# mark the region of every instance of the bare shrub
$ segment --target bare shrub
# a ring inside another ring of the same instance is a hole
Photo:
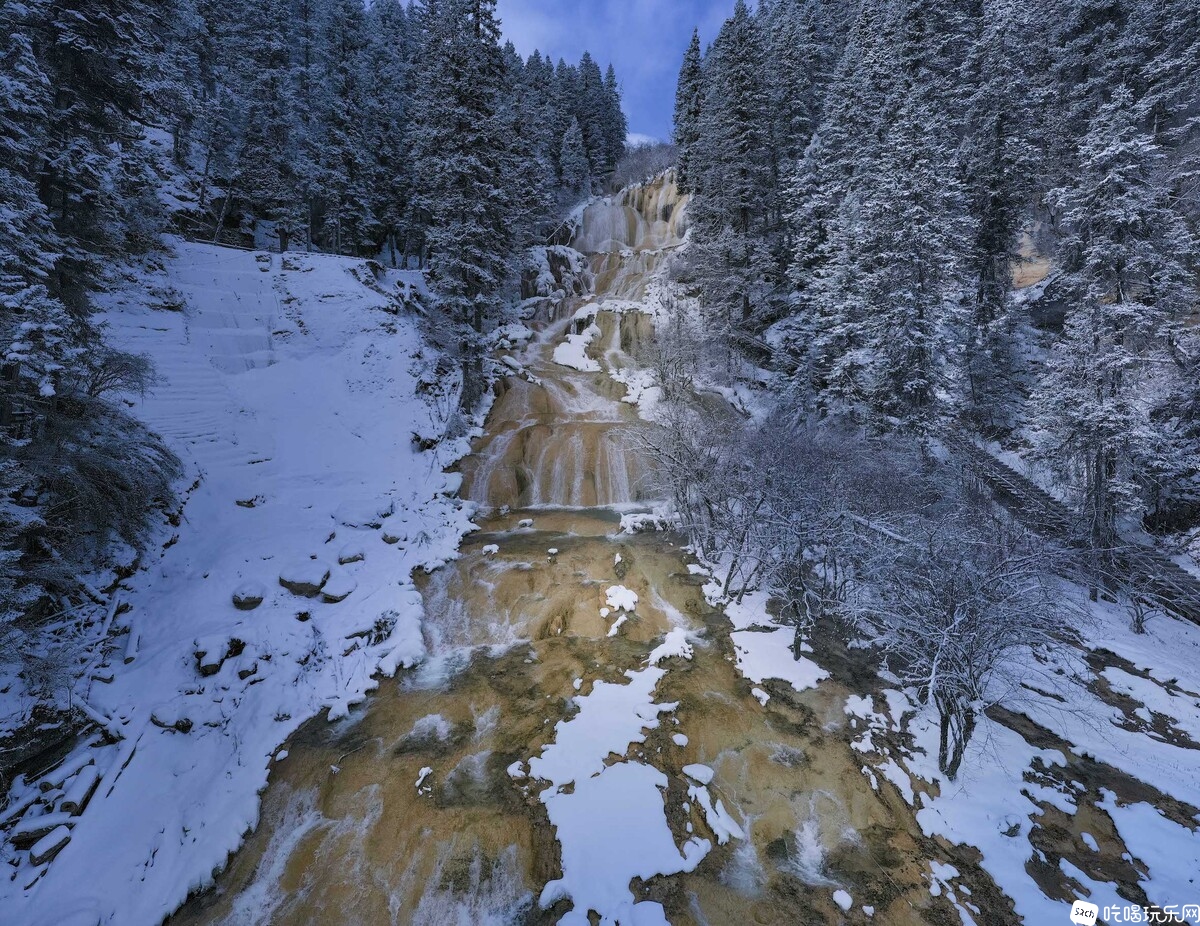
[[[1018,694],[1029,672],[1032,652],[1061,645],[1068,630],[1069,600],[1055,578],[1054,568],[1059,553],[1011,522],[978,509],[963,508],[939,519],[911,519],[904,528],[903,542],[879,542],[867,546],[860,560],[865,592],[850,603],[859,626],[869,640],[879,646],[904,684],[915,687],[922,701],[935,705],[940,721],[939,767],[951,779],[955,778],[981,712]]]
[[[629,185],[648,180],[673,167],[677,159],[677,149],[673,144],[655,141],[628,146],[624,155],[609,179],[609,192],[617,192]]]
[[[725,596],[740,599],[749,589],[762,588],[782,600],[801,632],[820,616],[833,616],[845,629],[875,645],[902,681],[938,711],[940,727],[939,765],[951,779],[956,776],[981,711],[1012,696],[1019,688],[1032,652],[1062,644],[1071,607],[1055,576],[1069,568],[1064,555],[1013,524],[987,501],[971,494],[913,440],[895,436],[885,438],[776,416],[755,424],[720,406],[669,402],[657,428],[632,435],[654,462],[662,490],[672,500],[680,523],[701,555],[718,566]]]

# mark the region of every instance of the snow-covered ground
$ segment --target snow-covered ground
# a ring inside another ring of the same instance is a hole
[[[914,809],[923,832],[980,850],[981,863],[1027,924],[1068,921],[1071,900],[1048,896],[1031,873],[1030,865],[1056,865],[1039,844],[1045,815],[1052,809],[1082,822],[1066,824],[1081,830],[1056,863],[1067,894],[1097,904],[1107,922],[1142,920],[1143,907],[1117,893],[1117,883],[1100,875],[1111,867],[1089,865],[1100,845],[1087,826],[1105,826],[1126,847],[1125,859],[1151,904],[1177,907],[1200,903],[1200,814],[1191,815],[1200,805],[1200,752],[1193,737],[1200,723],[1200,700],[1194,680],[1200,649],[1200,628],[1167,617],[1150,624],[1144,636],[1130,631],[1128,617],[1114,606],[1095,606],[1095,622],[1082,630],[1086,650],[1105,662],[1127,659],[1132,672],[1110,666],[1094,673],[1083,659],[1068,655],[1053,665],[1030,665],[1031,676],[1054,681],[1042,687],[1033,683],[1010,708],[1030,719],[1063,744],[1032,743],[1008,726],[982,716],[957,781],[947,781],[937,768],[938,732],[936,715],[915,705],[911,692],[885,691],[875,699],[850,698],[846,708],[858,732],[854,746],[864,754],[864,772],[878,788],[878,777],[891,782]],[[931,871],[931,889],[946,891],[965,924],[989,922],[987,914],[960,892],[956,900],[953,884],[957,871]],[[1130,698],[1128,714],[1098,692],[1099,678]],[[890,731],[912,737],[908,748],[882,746],[875,738]],[[1184,922],[1200,922],[1199,906],[1184,917]],[[1184,735],[1165,737],[1158,730]]]
[[[463,443],[423,452],[414,449],[413,434],[441,434],[449,408],[418,385],[435,383],[433,350],[424,345],[415,320],[390,294],[422,285],[416,275],[391,273],[377,279],[362,261],[324,256],[261,254],[178,241],[164,268],[104,300],[111,343],[152,357],[164,381],[146,397],[129,397],[134,412],[165,437],[187,466],[183,515],[118,592],[125,611],[115,619],[105,660],[78,694],[113,733],[111,745],[95,736],[58,771],[40,783],[18,780],[0,820],[37,830],[39,815],[66,828],[53,830],[51,842],[70,840],[48,864],[35,864],[30,850],[3,843],[6,876],[0,882],[0,922],[44,926],[73,923],[156,924],[217,870],[254,825],[272,762],[287,761],[279,746],[302,722],[324,710],[337,719],[386,676],[423,658],[422,605],[410,575],[453,557],[469,518],[443,469]],[[181,309],[150,305],[149,292],[181,295]],[[83,813],[67,813],[82,795]]]

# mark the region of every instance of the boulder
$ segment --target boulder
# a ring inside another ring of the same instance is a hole
[[[344,565],[365,560],[365,550],[363,545],[358,542],[350,542],[343,546],[338,555],[338,564]]]
[[[218,673],[224,660],[223,653],[198,648],[195,652],[199,674],[203,677],[209,677]]]
[[[294,594],[305,597],[314,597],[318,595],[331,574],[331,567],[321,561],[309,559],[297,562],[280,572],[279,582],[282,586]]]
[[[330,578],[325,584],[321,591],[322,600],[327,603],[337,603],[346,599],[357,587],[357,582],[350,576],[344,573],[338,573]]]
[[[239,585],[233,592],[232,601],[236,608],[243,611],[253,610],[261,605],[267,594],[265,586],[261,582],[255,581],[246,581]]]
[[[339,505],[334,514],[335,521],[344,526],[355,528],[377,528],[381,526],[384,520],[394,512],[394,506],[392,502],[357,501],[347,501]]]

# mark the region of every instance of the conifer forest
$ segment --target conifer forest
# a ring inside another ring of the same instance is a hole
[[[0,0],[0,924],[7,926],[588,926],[1200,924],[1200,4],[1182,0]]]

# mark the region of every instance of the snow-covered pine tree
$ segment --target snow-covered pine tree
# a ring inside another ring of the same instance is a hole
[[[293,77],[289,26],[291,15],[289,0],[268,0],[248,7],[239,35],[237,82],[239,103],[244,108],[232,159],[235,173],[230,179],[227,195],[245,202],[252,216],[269,222],[281,250],[287,250],[293,240],[306,232],[309,224],[302,170],[302,152],[297,149],[297,113],[299,108]]]
[[[1017,424],[1019,412],[1017,333],[1011,298],[1014,263],[1019,236],[1026,221],[1039,165],[1036,151],[1031,141],[1032,117],[1027,104],[1032,93],[1020,57],[1021,44],[1010,12],[988,18],[981,36],[964,63],[962,84],[970,90],[967,102],[967,133],[959,154],[959,173],[965,185],[974,234],[966,255],[966,270],[973,288],[971,317],[964,341],[963,376],[964,410],[970,420],[987,434],[1008,434]]]
[[[364,52],[365,132],[370,179],[367,185],[370,209],[380,224],[385,250],[392,266],[406,266],[410,256],[421,252],[420,245],[413,239],[412,184],[409,157],[409,103],[413,65],[413,42],[409,17],[399,0],[379,0],[368,9],[368,45]]]
[[[556,177],[559,172],[559,156],[562,134],[555,134],[556,118],[554,103],[554,69],[552,63],[536,49],[525,63],[517,89],[518,105],[522,115],[523,131],[534,137],[537,154],[548,166]]]
[[[826,79],[827,55],[811,0],[778,0],[770,4],[760,4],[759,13],[766,38],[772,126],[772,147],[778,172],[791,171],[804,152],[819,120],[820,88]]]
[[[621,94],[615,69],[610,62],[606,71],[604,81],[604,104],[603,111],[608,163],[611,165],[609,174],[625,154],[628,124],[621,105]]]
[[[1060,253],[1064,290],[1072,305],[1063,334],[1044,369],[1032,407],[1040,457],[1054,466],[1083,474],[1083,504],[1094,549],[1105,552],[1114,544],[1117,510],[1137,499],[1138,460],[1161,454],[1156,428],[1138,394],[1139,383],[1157,360],[1167,360],[1178,312],[1195,297],[1195,283],[1183,261],[1195,250],[1195,238],[1172,205],[1170,185],[1162,177],[1164,152],[1141,126],[1133,92],[1121,86],[1095,116],[1079,146],[1080,175],[1071,187],[1053,191],[1067,232]]]
[[[35,178],[42,164],[50,128],[51,84],[35,54],[30,32],[44,22],[45,7],[7,0],[0,7],[0,29],[6,37],[0,62],[0,209],[0,371],[0,442],[15,436],[26,440],[33,435],[39,413],[37,402],[54,396],[60,375],[70,376],[79,367],[85,343],[79,336],[86,329],[81,321],[76,322],[49,288],[58,285],[57,266],[64,246],[45,204],[39,198]]]
[[[591,186],[590,170],[581,129],[577,120],[573,119],[562,141],[561,152],[559,160],[561,167],[561,181],[564,191],[576,201],[590,192]]]
[[[428,0],[420,10],[421,40],[413,137],[417,200],[425,223],[433,283],[446,316],[463,329],[464,407],[472,407],[482,393],[482,345],[477,340],[497,308],[497,293],[509,274],[514,244],[512,237],[515,205],[507,185],[509,165],[501,96],[506,78],[493,0]]]
[[[376,178],[371,171],[368,128],[369,124],[363,117],[367,111],[367,51],[368,47],[367,16],[361,0],[329,0],[320,22],[318,52],[320,81],[314,88],[315,100],[299,100],[301,110],[315,109],[320,121],[318,161],[322,185],[322,243],[325,249],[337,253],[361,254],[370,252],[380,239],[380,223],[372,211],[370,185]]]
[[[592,179],[597,184],[606,178],[615,166],[612,156],[611,132],[608,116],[608,96],[600,67],[589,53],[584,52],[578,68],[579,81],[577,93],[575,114],[583,133]]]
[[[674,141],[678,150],[676,176],[680,191],[689,192],[694,189],[693,178],[696,147],[700,138],[700,121],[703,98],[703,77],[701,49],[698,31],[694,31],[679,73],[676,90],[674,114]]]
[[[526,65],[510,41],[503,47],[504,81],[499,98],[498,118],[502,125],[507,147],[496,155],[504,158],[506,183],[514,206],[512,236],[515,248],[524,248],[544,242],[554,223],[558,187],[551,160],[543,154],[543,128],[529,117],[541,109],[526,81]]]
[[[701,138],[696,177],[697,190],[703,194],[696,208],[696,220],[717,229],[728,223],[737,233],[746,234],[766,219],[766,202],[771,190],[769,153],[770,133],[764,68],[766,61],[759,26],[743,0],[738,0],[731,18],[726,21],[705,60],[705,94],[701,117]]]
[[[548,129],[553,134],[555,157],[561,147],[561,142],[573,118],[582,123],[579,119],[579,73],[576,67],[568,64],[560,58],[554,68],[551,83],[551,117]]]
[[[768,243],[775,194],[770,153],[770,127],[764,70],[766,61],[760,26],[744,1],[739,0],[704,60],[704,98],[701,108],[698,139],[691,149],[691,183],[697,195],[689,209],[696,239],[692,267],[712,314],[727,334],[737,336],[736,328],[761,328],[779,272]]]
[[[39,197],[46,205],[64,244],[62,259],[57,262],[52,291],[76,309],[86,301],[85,291],[102,273],[96,254],[143,249],[151,244],[159,206],[138,121],[149,105],[149,86],[163,70],[163,9],[159,4],[138,0],[50,0],[38,9],[37,34],[43,38],[38,55],[52,90],[43,160],[38,172]]]

